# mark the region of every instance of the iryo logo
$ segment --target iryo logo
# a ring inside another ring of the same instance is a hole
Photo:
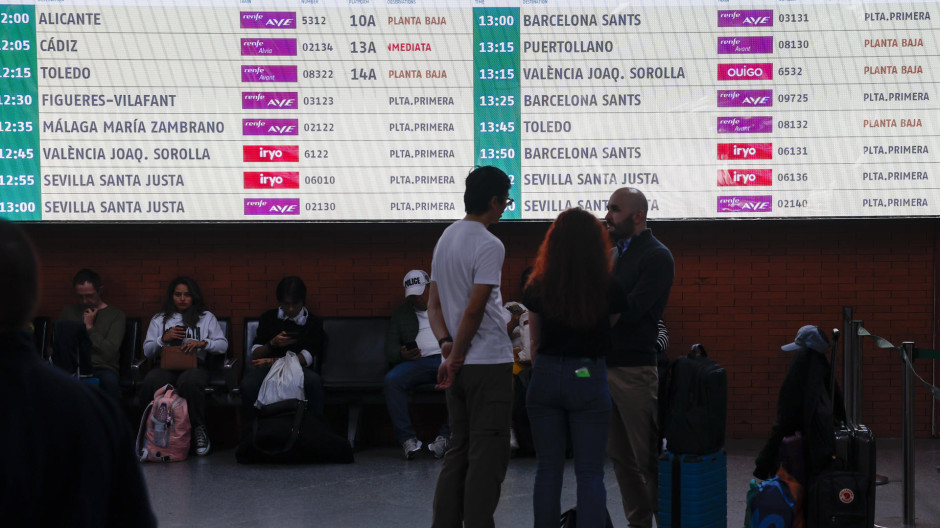
[[[299,145],[243,145],[243,162],[299,162]]]
[[[718,101],[717,106],[721,108],[726,107],[770,107],[773,103],[773,90],[719,90],[717,99]]]
[[[718,196],[717,201],[717,212],[722,213],[745,213],[768,212],[772,212],[772,196]]]
[[[241,29],[296,29],[296,12],[241,12],[240,23]]]
[[[298,92],[242,92],[242,109],[298,109]]]
[[[298,135],[298,119],[243,119],[243,135]]]
[[[726,170],[718,170],[717,184],[720,186],[768,186],[772,185],[773,172],[772,169],[730,169]]]
[[[757,159],[761,160],[768,159],[772,159],[772,143],[720,143],[718,146],[718,160],[748,160]]]
[[[299,189],[299,172],[244,172],[244,189]]]
[[[299,198],[246,198],[244,201],[244,215],[299,215],[300,209]]]
[[[766,27],[773,26],[773,10],[718,10],[718,27]]]
[[[773,63],[746,63],[744,64],[718,64],[718,81],[735,80],[773,80]]]

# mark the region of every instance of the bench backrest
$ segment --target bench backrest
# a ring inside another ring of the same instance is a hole
[[[256,317],[245,318],[244,325],[244,337],[243,360],[243,372],[246,372],[254,368],[251,362],[251,353],[254,339],[255,339],[259,325],[260,319]]]
[[[324,330],[328,337],[328,341],[324,354],[322,376],[325,387],[358,388],[380,388],[383,384],[385,374],[387,369],[384,348],[385,335],[389,322],[388,317],[325,317],[324,322]]]
[[[139,318],[126,318],[125,329],[121,344],[119,348],[119,382],[122,388],[129,388],[133,387],[133,374],[131,368],[131,364],[136,361],[139,350],[140,331],[141,321]]]

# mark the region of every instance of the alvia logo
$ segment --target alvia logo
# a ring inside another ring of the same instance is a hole
[[[293,109],[298,109],[299,101],[298,92],[242,92],[242,109],[261,109],[270,110]]]
[[[246,198],[244,201],[244,215],[300,215],[300,202],[299,198]]]
[[[760,196],[718,196],[717,201],[717,213],[751,213],[772,212],[772,196],[766,195]]]
[[[243,38],[241,41],[241,56],[297,56],[297,43],[296,39],[272,38]]]
[[[243,135],[298,135],[298,119],[243,119]]]
[[[772,186],[773,173],[772,169],[718,169],[717,184],[721,186],[739,187],[744,186]]]
[[[243,29],[296,29],[297,16],[295,12],[261,12],[253,11],[251,12],[241,12],[240,21],[240,27]]]
[[[717,107],[722,108],[749,107],[771,107],[773,104],[773,90],[767,89],[765,90],[719,90],[717,93]]]
[[[769,27],[773,26],[773,10],[718,10],[718,27]]]

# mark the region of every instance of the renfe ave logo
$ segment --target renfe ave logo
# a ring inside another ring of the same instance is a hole
[[[244,215],[299,215],[300,211],[299,198],[246,198],[244,201]]]
[[[773,104],[773,90],[768,89],[766,90],[719,90],[717,93],[717,106],[721,108],[728,107],[771,107]]]

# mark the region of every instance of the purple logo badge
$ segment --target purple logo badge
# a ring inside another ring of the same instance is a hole
[[[241,56],[297,56],[297,43],[296,39],[266,38],[241,38]]]
[[[242,92],[242,109],[298,109],[298,92]]]
[[[243,135],[298,135],[298,119],[243,119]]]
[[[241,72],[242,82],[297,82],[297,65],[292,65],[277,66],[271,65],[243,65]]]
[[[750,54],[773,53],[773,37],[769,36],[751,37],[737,37],[718,37],[718,54]]]
[[[728,107],[768,107],[772,106],[773,100],[773,91],[769,89],[761,90],[719,90],[717,93],[717,105],[719,108]]]
[[[241,12],[240,21],[240,27],[243,29],[296,29],[296,12]]]
[[[768,27],[773,26],[773,10],[718,10],[718,27]]]
[[[268,198],[246,198],[244,201],[244,215],[299,215],[300,211],[299,198],[280,198],[276,199]]]
[[[736,117],[718,117],[717,124],[717,129],[718,133],[772,133],[773,121],[772,116],[764,116],[742,117],[734,116]]]
[[[717,212],[722,213],[727,213],[772,212],[772,196],[767,195],[765,196],[718,196],[717,201]]]

